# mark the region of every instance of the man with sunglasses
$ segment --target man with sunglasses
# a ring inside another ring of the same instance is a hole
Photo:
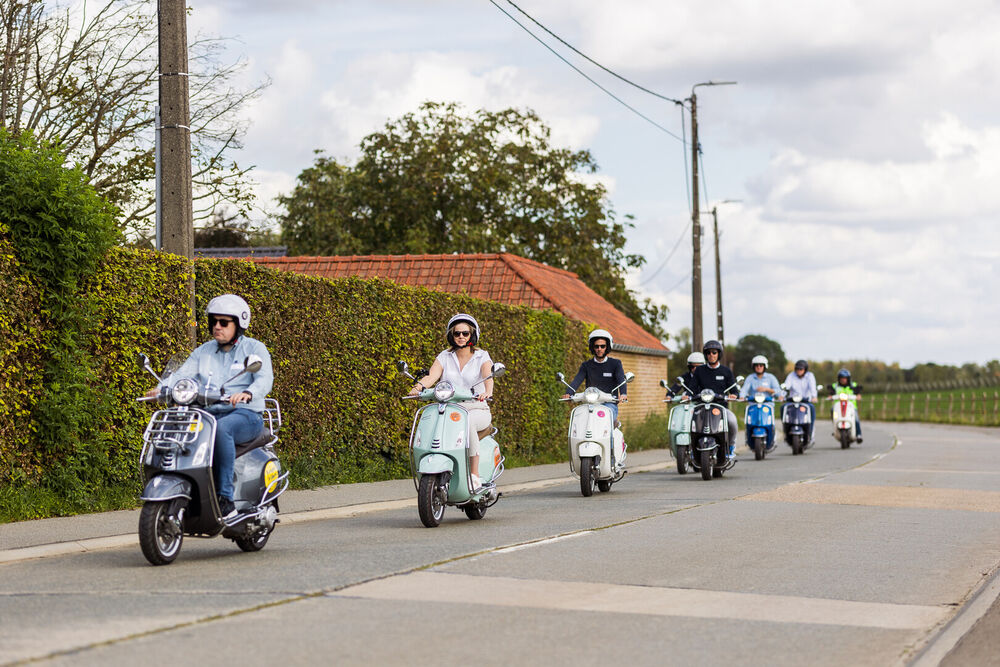
[[[247,356],[256,355],[262,359],[262,367],[255,373],[245,373],[224,386],[229,402],[205,408],[215,415],[217,421],[213,464],[220,511],[224,521],[238,515],[233,501],[234,490],[235,444],[255,440],[264,430],[262,415],[265,398],[272,388],[273,376],[271,357],[265,345],[243,334],[250,321],[250,309],[246,301],[237,295],[227,294],[212,298],[205,311],[213,340],[200,345],[164,383],[170,390],[181,378],[190,378],[215,388],[244,369]],[[147,394],[155,397],[159,391],[159,387]]]
[[[613,338],[608,331],[601,329],[596,329],[589,335],[588,344],[593,357],[583,362],[580,367],[577,374],[569,384],[574,391],[585,378],[587,387],[595,387],[603,392],[610,393],[620,384],[616,392],[621,403],[627,402],[627,387],[625,383],[625,375],[621,361],[608,355],[613,348]],[[618,405],[614,403],[606,403],[606,407],[611,411],[616,423],[618,415]],[[561,398],[570,398],[570,394],[564,394]]]
[[[696,396],[704,389],[711,389],[719,397],[718,402],[726,408],[728,427],[728,457],[732,458],[735,445],[736,434],[738,426],[735,414],[728,407],[728,401],[738,398],[731,387],[737,382],[731,369],[721,364],[723,346],[719,341],[711,340],[704,344],[703,351],[706,360],[705,364],[694,369],[691,388]]]

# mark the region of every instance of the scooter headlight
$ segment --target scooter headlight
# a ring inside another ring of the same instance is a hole
[[[700,396],[700,400],[706,403],[710,403],[714,400],[715,396],[714,392],[710,389],[706,389],[701,392]]]
[[[455,393],[455,388],[450,382],[444,381],[436,383],[434,390],[434,397],[439,402],[444,402],[452,398]]]
[[[754,398],[755,402],[759,403],[763,403],[766,399],[766,395],[762,392],[756,392],[754,396]]]
[[[174,402],[180,405],[189,405],[196,399],[198,392],[198,386],[196,382],[190,379],[185,378],[177,382],[171,390],[171,397]]]
[[[600,391],[595,387],[588,387],[584,393],[584,401],[591,404],[596,404],[600,402]]]
[[[802,401],[802,396],[800,395],[792,395],[792,401],[797,403]]]

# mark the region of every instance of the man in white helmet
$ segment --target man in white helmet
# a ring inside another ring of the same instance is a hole
[[[692,352],[687,358],[687,363],[688,371],[680,376],[676,382],[667,390],[667,398],[671,398],[680,393],[685,393],[690,395],[694,382],[693,378],[695,369],[700,366],[706,363],[704,354],[700,352]]]
[[[272,389],[273,377],[271,357],[265,345],[259,341],[243,335],[250,321],[250,309],[246,301],[237,295],[225,294],[211,299],[205,311],[212,339],[196,348],[180,368],[164,381],[163,385],[171,389],[176,382],[183,378],[191,378],[203,384],[216,387],[243,370],[248,356],[257,354],[262,360],[262,367],[255,373],[245,373],[224,386],[229,402],[205,408],[215,415],[217,423],[213,464],[220,511],[223,519],[235,517],[237,513],[233,500],[234,490],[235,444],[251,441],[260,436],[264,429],[263,419],[264,399]],[[146,395],[156,396],[160,391],[158,387]]]
[[[595,387],[607,393],[617,394],[620,402],[627,402],[627,384],[623,384],[625,380],[625,375],[621,361],[608,355],[613,347],[613,337],[608,331],[601,329],[596,329],[588,336],[588,344],[593,357],[583,362],[573,380],[568,383],[575,391],[580,383],[585,379],[587,387]],[[614,403],[606,404],[617,423],[618,405]],[[564,394],[562,398],[570,398],[570,394]],[[622,386],[615,390],[618,385]]]

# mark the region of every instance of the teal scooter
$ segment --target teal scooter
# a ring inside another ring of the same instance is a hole
[[[684,401],[684,397],[691,397],[691,390],[684,384],[683,379],[679,377],[678,381],[683,388],[685,392],[671,398],[664,399],[664,402],[677,404],[670,411],[668,423],[668,433],[671,450],[676,462],[677,472],[682,475],[687,473],[691,462],[691,425],[694,409],[694,405],[690,400]],[[660,379],[660,386],[669,390],[669,385],[666,380]]]
[[[474,399],[471,392],[457,389],[448,381],[439,381],[436,385],[415,396],[404,396],[403,400],[412,399],[429,403],[416,411],[409,442],[411,472],[418,495],[418,513],[425,527],[439,526],[446,505],[461,507],[471,521],[482,519],[488,508],[495,504],[502,494],[496,490],[495,482],[504,471],[504,458],[494,437],[498,431],[492,425],[478,433],[480,458],[479,473],[483,485],[473,489],[467,445],[470,436],[468,411],[459,403]],[[501,377],[507,371],[502,363],[494,363],[491,375],[484,379]],[[399,361],[397,367],[400,373],[416,382],[405,361]]]

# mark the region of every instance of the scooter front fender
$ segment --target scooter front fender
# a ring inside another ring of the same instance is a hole
[[[420,475],[431,474],[436,474],[455,471],[456,462],[450,457],[443,454],[429,454],[420,459],[418,466],[418,472]]]
[[[161,501],[179,498],[192,499],[192,486],[191,481],[178,475],[168,474],[162,474],[154,477],[148,481],[140,498],[144,501]]]
[[[602,455],[603,449],[600,445],[594,442],[587,441],[579,444],[578,449],[578,458],[589,457],[594,457]]]

